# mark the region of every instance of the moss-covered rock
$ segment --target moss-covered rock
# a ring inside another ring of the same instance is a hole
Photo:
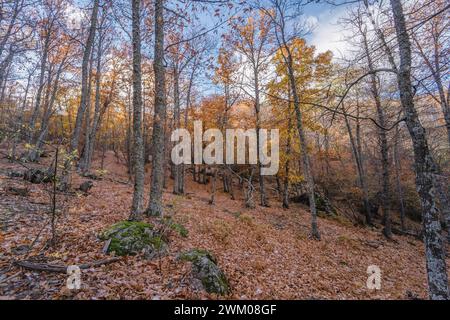
[[[140,253],[144,253],[149,259],[166,248],[166,245],[159,233],[155,231],[153,225],[142,222],[126,221],[122,221],[113,225],[101,233],[98,237],[102,240],[111,240],[107,250],[108,253],[113,252],[119,256],[130,255],[134,255]]]
[[[212,254],[205,250],[201,249],[192,249],[192,250],[179,254],[179,259],[192,262],[193,276],[200,280],[205,290],[209,293],[215,293],[221,295],[226,295],[230,293],[230,288],[229,283],[223,271],[218,267],[216,258]]]

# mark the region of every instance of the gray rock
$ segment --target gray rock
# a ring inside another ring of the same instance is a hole
[[[192,262],[192,267],[193,275],[196,279],[200,280],[204,289],[209,293],[215,293],[221,295],[226,295],[231,292],[229,282],[223,271],[218,267],[216,258],[212,254],[205,250],[199,249],[193,249],[179,255],[179,259]]]
[[[79,189],[85,193],[88,193],[89,191],[93,186],[93,182],[91,181],[87,181],[83,182],[80,186]]]

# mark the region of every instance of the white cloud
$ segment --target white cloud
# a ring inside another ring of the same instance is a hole
[[[310,37],[310,43],[316,46],[318,52],[324,52],[328,50],[332,51],[335,58],[338,58],[349,53],[351,46],[345,39],[347,37],[352,33],[348,30],[345,30],[343,26],[338,24],[340,19],[345,16],[346,12],[345,8],[324,12],[315,17],[317,22],[313,31]],[[314,21],[311,17],[307,17],[310,21]]]

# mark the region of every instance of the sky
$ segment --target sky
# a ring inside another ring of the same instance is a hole
[[[323,3],[312,3],[304,6],[304,17],[314,26],[311,33],[306,38],[309,44],[315,45],[317,52],[324,52],[328,50],[332,51],[335,58],[338,58],[345,54],[347,45],[343,40],[344,34],[342,27],[338,25],[339,19],[345,15],[346,6],[335,6]],[[206,30],[216,25],[219,21],[213,15],[215,7],[212,7],[209,12],[200,14],[200,24]],[[68,16],[73,19],[75,24],[80,23],[82,11],[73,7],[73,11]],[[209,91],[217,90],[209,79],[205,79]],[[89,7],[85,0],[78,0],[78,5]],[[227,32],[225,25],[219,33]],[[233,14],[231,11],[229,14]]]
[[[348,44],[343,41],[345,36],[348,32],[344,31],[342,26],[338,25],[339,20],[344,16],[347,9],[347,6],[335,6],[315,4],[310,4],[305,10],[305,15],[311,20],[316,22],[312,33],[307,40],[317,48],[318,52],[323,52],[329,50],[333,52],[335,56],[340,56],[341,54],[345,54]]]

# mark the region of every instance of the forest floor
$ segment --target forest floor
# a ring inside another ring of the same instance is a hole
[[[123,165],[117,164],[113,154],[108,154],[105,168],[108,172],[103,179],[94,181],[94,186],[87,195],[77,192],[67,196],[57,196],[64,206],[57,224],[57,243],[52,247],[46,247],[51,235],[48,227],[51,184],[31,184],[20,178],[11,178],[6,174],[12,169],[20,169],[21,165],[9,163],[7,159],[0,159],[0,299],[217,299],[192,284],[190,264],[176,259],[178,253],[191,248],[205,248],[213,253],[230,281],[232,292],[226,299],[394,299],[427,298],[427,286],[423,243],[411,236],[394,236],[392,241],[385,239],[380,230],[355,226],[346,219],[318,218],[322,241],[309,240],[310,216],[304,205],[293,204],[289,210],[282,209],[278,200],[272,199],[270,208],[245,209],[241,200],[230,200],[230,196],[218,191],[215,206],[209,204],[209,187],[188,180],[185,196],[172,195],[170,184],[164,194],[165,211],[177,222],[185,226],[189,233],[186,239],[176,233],[171,234],[168,253],[149,261],[140,256],[132,256],[107,265],[83,270],[81,275],[82,289],[74,291],[66,289],[67,274],[25,270],[14,265],[14,261],[33,260],[62,265],[78,264],[108,258],[102,251],[105,244],[96,237],[104,229],[114,223],[128,218],[133,188],[128,182]],[[369,290],[366,285],[369,265],[378,265],[382,273],[381,290]],[[7,189],[14,185],[28,188],[30,194],[26,196],[12,195]],[[76,186],[87,179],[74,175],[73,185]]]

